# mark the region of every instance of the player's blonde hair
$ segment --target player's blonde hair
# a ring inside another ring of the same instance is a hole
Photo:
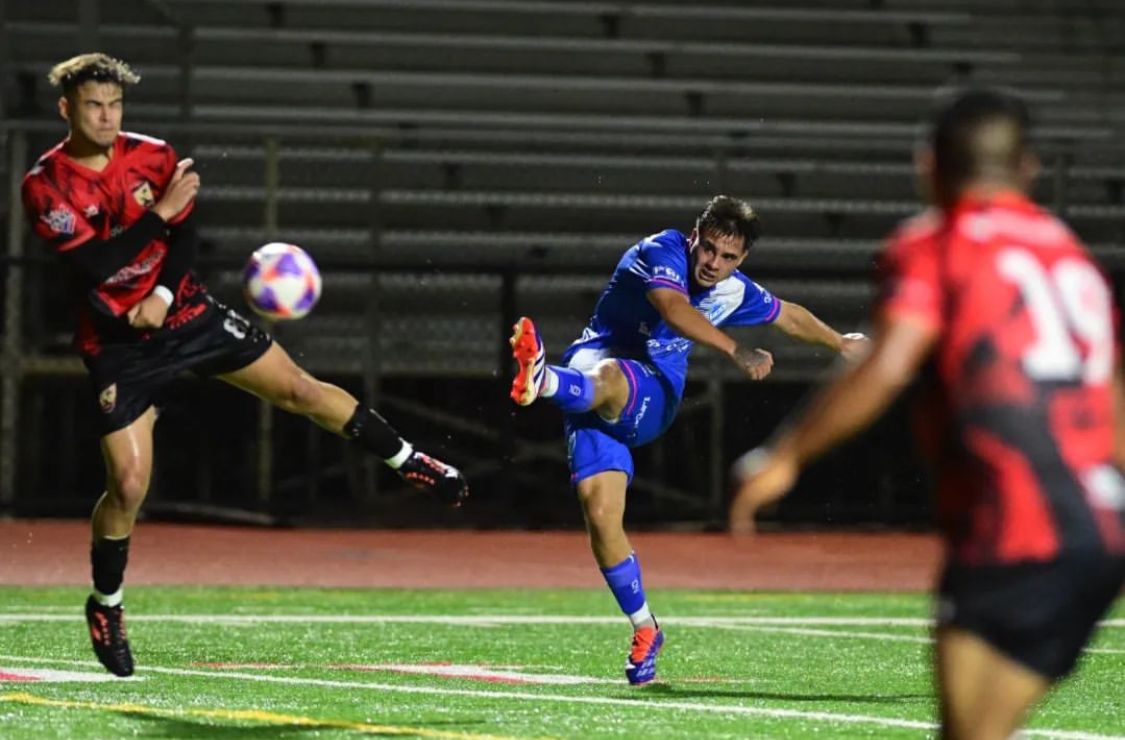
[[[127,63],[99,52],[78,55],[55,65],[48,74],[48,80],[53,87],[61,88],[64,94],[69,96],[82,83],[92,80],[99,82],[114,82],[122,87],[138,83],[141,79]]]

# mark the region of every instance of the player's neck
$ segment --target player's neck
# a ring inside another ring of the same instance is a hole
[[[963,187],[957,190],[955,195],[946,205],[947,210],[968,199],[979,201],[988,201],[1002,195],[1009,195],[1019,197],[1026,197],[1024,190],[1015,182],[1007,178],[991,178],[987,179],[977,179],[968,183]]]
[[[81,165],[95,171],[102,171],[113,160],[114,146],[105,147],[100,145],[72,132],[64,146],[64,151],[69,158]]]

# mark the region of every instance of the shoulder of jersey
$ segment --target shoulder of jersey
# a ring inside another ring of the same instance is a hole
[[[682,233],[674,229],[668,229],[649,236],[642,240],[642,245],[647,244],[655,245],[661,248],[670,249],[674,250],[678,252],[682,252],[686,246],[686,240]]]
[[[141,149],[158,150],[170,147],[165,140],[133,132],[122,131],[120,135],[126,140],[126,147],[129,149]]]
[[[64,142],[61,142],[42,154],[24,176],[24,182],[25,186],[30,181],[38,179],[47,168],[52,165],[62,148]]]
[[[889,240],[889,245],[918,243],[931,239],[942,228],[944,220],[940,211],[934,208],[929,208],[924,211],[902,222],[892,234]]]
[[[994,209],[965,213],[952,225],[958,237],[974,242],[989,242],[998,238],[1046,248],[1077,248],[1082,243],[1066,224],[1049,211],[1038,206],[1032,210],[1017,212],[1004,209]]]

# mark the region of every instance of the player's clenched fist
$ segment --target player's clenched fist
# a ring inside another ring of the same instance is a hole
[[[753,349],[737,346],[732,355],[732,359],[747,376],[754,380],[764,379],[772,371],[773,361],[772,353],[761,349]]]

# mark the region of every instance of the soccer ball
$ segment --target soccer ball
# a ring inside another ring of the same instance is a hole
[[[316,304],[320,296],[322,283],[319,271],[314,261],[302,248],[290,244],[274,242],[261,246],[251,254],[243,274],[243,288],[247,303],[254,312],[268,319],[297,319],[306,315]]]

